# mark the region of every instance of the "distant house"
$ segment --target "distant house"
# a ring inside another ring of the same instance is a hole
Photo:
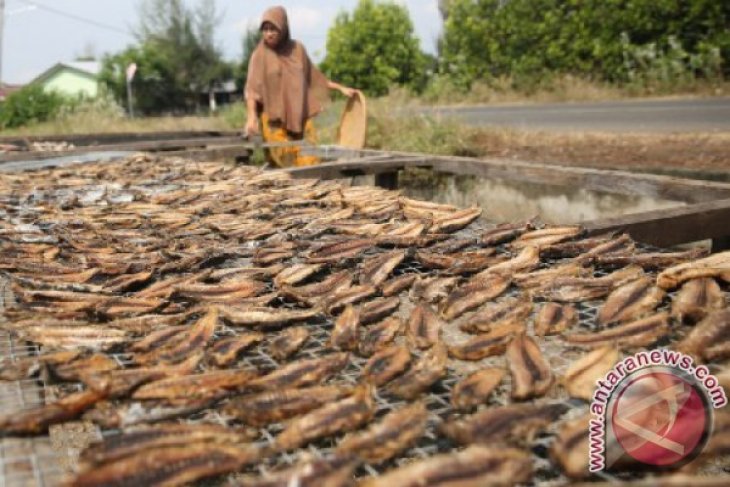
[[[24,85],[15,85],[0,83],[0,101],[4,101],[6,97],[16,91],[20,90]]]
[[[41,74],[34,79],[30,84],[39,84],[43,86],[46,91],[54,90],[63,94],[73,96],[82,95],[93,98],[97,96],[99,89],[98,75],[101,69],[101,63],[93,61],[81,61],[77,62],[64,62],[58,63]]]

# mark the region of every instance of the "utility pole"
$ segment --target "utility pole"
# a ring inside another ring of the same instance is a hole
[[[4,31],[5,9],[5,0],[0,0],[0,87],[4,86],[3,85],[2,68],[3,56],[3,43]]]

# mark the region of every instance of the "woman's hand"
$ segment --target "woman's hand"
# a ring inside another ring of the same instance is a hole
[[[347,98],[350,98],[356,95],[356,94],[360,91],[355,89],[343,86],[340,88],[340,92]]]
[[[249,116],[246,123],[245,130],[245,135],[248,137],[260,134],[259,133],[259,127],[258,118],[255,116]]]

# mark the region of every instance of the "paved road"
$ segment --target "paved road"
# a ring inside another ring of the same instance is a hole
[[[505,126],[523,129],[569,131],[652,132],[709,132],[730,131],[730,98],[712,98],[714,99],[631,101],[613,102],[494,106],[445,107],[431,109],[437,114],[456,117],[470,124],[476,125]]]

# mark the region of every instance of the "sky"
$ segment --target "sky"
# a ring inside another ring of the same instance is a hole
[[[120,51],[135,41],[129,33],[138,23],[139,0],[6,0],[2,61],[2,77],[4,82],[12,84],[26,83],[58,62],[71,61],[81,55],[92,53],[97,56]],[[312,57],[319,62],[324,57],[327,32],[337,13],[343,10],[352,11],[358,0],[216,0],[217,7],[224,15],[216,38],[227,60],[239,59],[242,54],[242,36],[249,24],[257,24],[264,10],[273,5],[282,5],[288,10],[293,37],[303,42]],[[441,26],[436,0],[395,0],[407,7],[424,50],[434,53]],[[197,0],[184,0],[191,5]]]

